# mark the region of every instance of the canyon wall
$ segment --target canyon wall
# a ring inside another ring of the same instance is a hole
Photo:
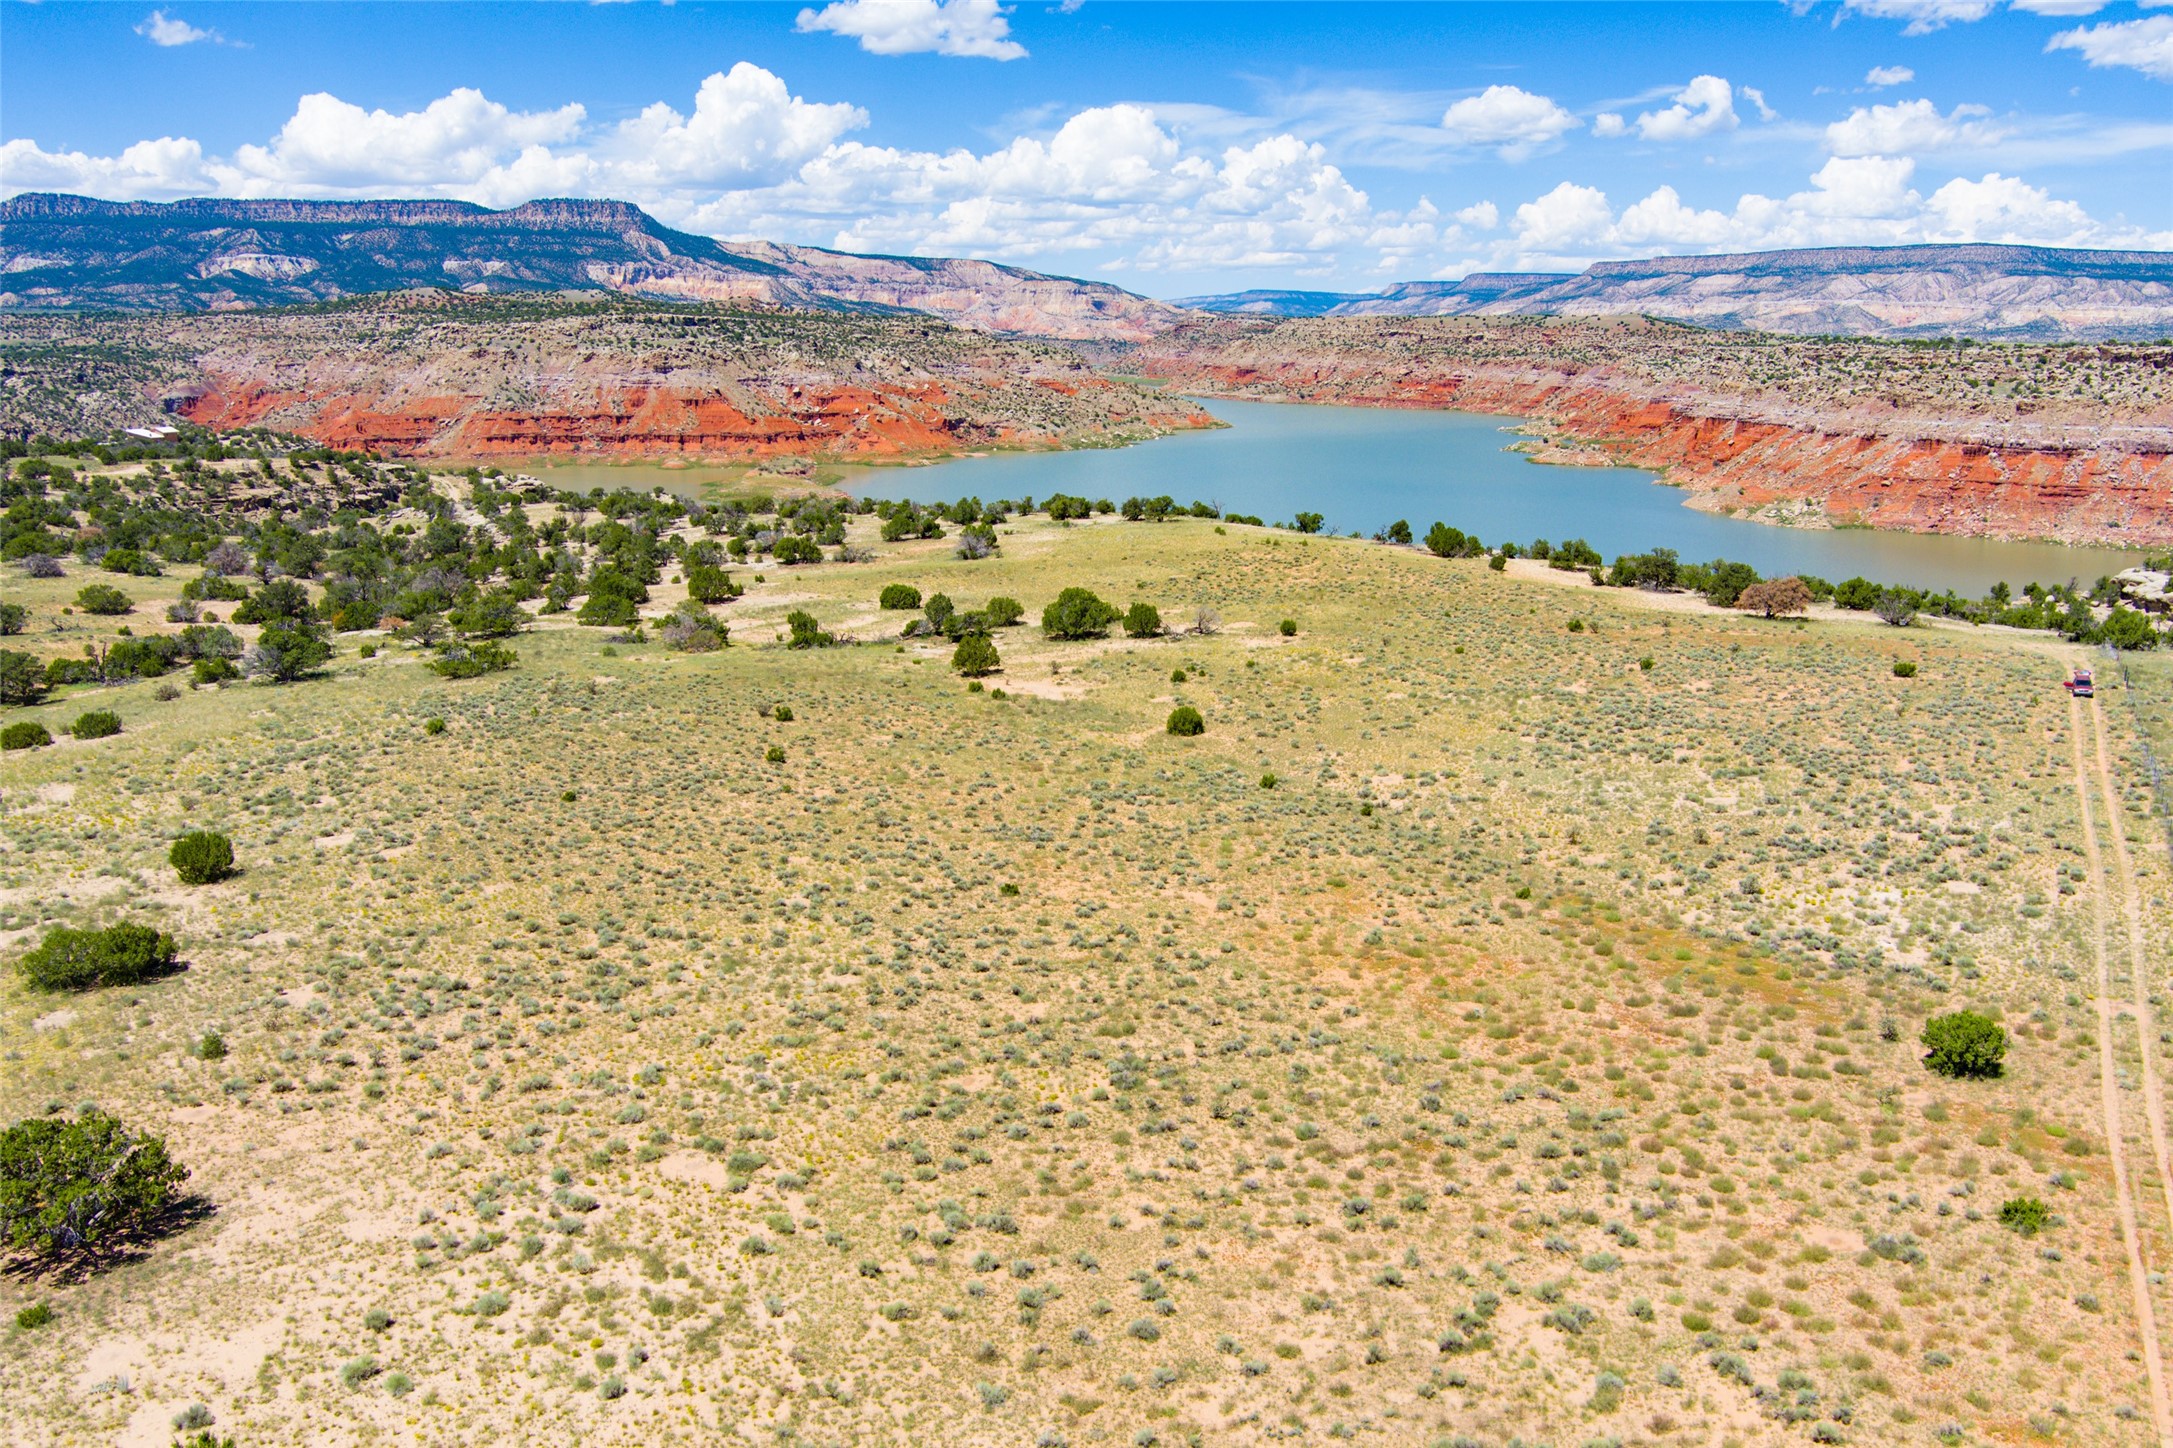
[[[1638,322],[1428,320],[1425,324],[1332,319],[1272,323],[1232,321],[1185,329],[1132,355],[1127,364],[1185,391],[1253,399],[1472,410],[1530,419],[1545,440],[1535,453],[1543,462],[1618,462],[1660,470],[1698,507],[1807,526],[1837,525],[2121,546],[2173,545],[2173,414],[2168,404],[2173,348],[2074,349],[1981,348],[1965,368],[1925,371],[1925,349],[1874,343],[1831,343],[1776,339],[1724,337]],[[2069,369],[2097,360],[2112,378],[2087,397],[2024,396],[2017,384],[2043,365]]]
[[[638,458],[885,460],[997,447],[1112,445],[1212,421],[1186,401],[1097,373],[1070,350],[956,329],[927,319],[672,308],[618,299],[513,299],[409,292],[321,309],[233,313],[8,318],[0,332],[0,427],[64,434],[175,415],[217,430],[259,426],[394,457],[507,458],[551,455]]]

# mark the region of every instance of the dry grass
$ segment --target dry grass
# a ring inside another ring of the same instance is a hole
[[[1393,549],[1201,523],[1052,525],[1014,525],[998,559],[960,564],[942,542],[883,547],[872,565],[776,569],[729,608],[734,647],[688,658],[564,625],[525,634],[514,673],[448,685],[399,645],[315,683],[152,696],[149,684],[96,692],[128,732],[5,759],[4,939],[74,918],[155,917],[185,938],[190,970],[156,987],[59,1001],[0,986],[7,1119],[94,1100],[167,1133],[217,1214],[87,1285],[6,1279],[0,1308],[49,1299],[58,1316],[0,1353],[0,1435],[19,1442],[164,1444],[173,1414],[200,1401],[244,1444],[481,1442],[1166,1443],[1364,1436],[1390,1443],[1809,1442],[1816,1421],[1853,1442],[2143,1440],[2147,1401],[2100,1131],[2087,921],[2063,698],[2050,661],[1995,637],[1649,611]],[[876,592],[900,579],[971,605],[1008,593],[1037,610],[1067,584],[1226,621],[1216,636],[1064,645],[1004,630],[1002,692],[968,693],[938,645],[896,645]],[[1917,1064],[1920,1020],[1964,1003],[1998,1011],[2015,1037],[2005,1080],[1941,1083]],[[163,848],[190,824],[230,831],[246,873],[198,892],[174,885]],[[2129,814],[2153,940],[2167,939],[2163,850]],[[864,643],[802,654],[770,643],[793,606]],[[2010,1196],[2044,1196],[2061,1224],[2026,1242],[1994,1221]],[[17,590],[42,638],[78,579]],[[2169,1227],[2143,1194],[2146,1257],[2165,1263]],[[1178,701],[1206,714],[1199,740],[1160,732]],[[215,1027],[233,1054],[204,1063],[185,1048]],[[91,705],[86,694],[29,713],[58,722]]]

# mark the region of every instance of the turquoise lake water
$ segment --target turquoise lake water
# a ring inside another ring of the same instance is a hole
[[[2137,554],[2117,550],[1853,529],[1787,529],[1705,513],[1683,506],[1684,495],[1639,469],[1544,467],[1507,451],[1517,419],[1481,414],[1206,400],[1203,404],[1229,428],[1184,433],[1120,449],[1004,454],[858,472],[849,485],[857,493],[926,503],[1047,497],[1058,492],[1112,500],[1164,494],[1282,523],[1301,511],[1323,513],[1329,531],[1369,533],[1402,518],[1420,535],[1437,519],[1493,543],[1582,538],[1606,556],[1672,546],[1685,561],[1740,560],[1769,576],[1808,572],[1835,582],[1853,575],[1978,596],[1996,582],[2085,583],[2139,561]],[[667,486],[684,495],[700,495],[704,470],[611,466],[538,470],[564,486]]]

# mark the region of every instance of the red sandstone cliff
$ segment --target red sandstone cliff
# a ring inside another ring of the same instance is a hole
[[[190,315],[10,318],[5,329],[63,368],[107,368],[112,377],[10,375],[0,381],[0,422],[60,433],[156,417],[161,407],[214,429],[265,426],[332,445],[400,456],[475,458],[568,455],[746,460],[774,456],[885,459],[999,446],[1107,445],[1212,422],[1186,401],[1098,374],[1069,350],[960,330],[926,319],[672,308],[634,302],[472,298],[431,294],[386,297],[321,309]],[[134,403],[79,420],[17,414],[23,404],[127,392]]]
[[[1261,399],[1457,409],[1521,416],[1625,463],[1661,470],[1699,507],[1786,519],[1977,536],[2145,546],[2173,543],[2173,414],[2163,392],[2173,348],[2127,349],[2111,354],[2120,400],[2015,402],[2014,381],[2054,351],[2068,368],[2094,360],[2089,349],[1979,348],[1973,366],[1990,369],[1986,379],[1914,374],[1922,351],[1869,343],[1788,345],[1825,351],[1769,370],[1778,338],[1752,359],[1719,350],[1756,345],[1756,341],[1619,323],[1466,321],[1414,323],[1339,319],[1190,327],[1133,355],[1127,364],[1188,391]],[[2005,386],[2009,404],[1987,404]]]

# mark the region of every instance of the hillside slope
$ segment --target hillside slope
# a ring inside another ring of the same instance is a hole
[[[1802,525],[1854,524],[1929,532],[2143,546],[2173,543],[2173,346],[1951,348],[1867,340],[1802,339],[1748,332],[1711,332],[1639,319],[1333,317],[1279,320],[1223,318],[1188,326],[1131,353],[1125,366],[1192,392],[1271,400],[1464,409],[1533,419],[1542,462],[1622,462],[1664,470],[1701,507]]]
[[[1453,282],[1407,282],[1373,295],[1323,301],[1328,294],[1243,294],[1188,299],[1197,310],[1296,316],[1651,315],[1721,329],[1747,329],[1801,335],[1853,335],[1897,338],[1955,336],[2018,340],[2155,339],[2173,335],[2173,254],[1979,245],[1804,250],[1599,263],[1579,275],[1475,273]]]
[[[540,200],[500,212],[451,201],[236,201],[200,199],[166,203],[114,203],[73,196],[26,194],[0,203],[0,308],[216,310],[295,304],[424,287],[487,293],[610,291],[668,298],[826,309],[904,309],[989,331],[1081,339],[1141,339],[1183,317],[1181,310],[1109,286],[971,260],[863,256],[762,242],[733,244],[668,229],[634,206],[615,201]]]
[[[472,297],[428,291],[308,308],[213,314],[18,315],[0,321],[0,432],[70,434],[175,415],[215,428],[267,425],[336,446],[407,456],[489,457],[538,455],[877,458],[945,453],[977,447],[1115,443],[1204,422],[1190,405],[1093,373],[1076,355],[1055,346],[988,337],[921,318],[758,313],[667,305],[624,298]]]

